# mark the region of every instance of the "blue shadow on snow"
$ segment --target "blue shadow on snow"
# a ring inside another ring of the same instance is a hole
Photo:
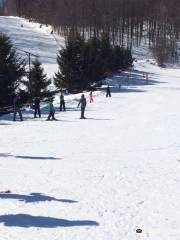
[[[33,216],[25,214],[18,214],[16,215],[4,215],[0,216],[0,223],[4,223],[5,226],[12,227],[19,227],[28,228],[32,227],[41,228],[48,228],[67,227],[73,227],[92,226],[96,226],[100,225],[95,221],[85,220],[69,220],[53,218],[49,217],[37,216]]]
[[[11,194],[2,193],[4,194],[0,194],[0,199],[12,199],[22,201],[28,203],[39,202],[43,202],[50,201],[48,202],[55,201],[65,203],[77,203],[77,201],[70,200],[66,199],[59,199],[52,197],[44,195],[40,193],[32,193],[29,195],[13,194],[9,193]]]
[[[7,153],[0,153],[0,158],[6,158],[4,157],[8,158],[11,157],[19,159],[23,159],[36,160],[60,160],[63,158],[49,157],[35,156],[28,156],[14,155]]]

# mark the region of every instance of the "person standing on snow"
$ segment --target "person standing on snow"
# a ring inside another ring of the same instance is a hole
[[[93,103],[94,102],[92,90],[89,95],[89,99],[90,103]]]
[[[55,109],[53,103],[53,99],[50,99],[50,101],[48,105],[48,108],[49,114],[47,119],[48,121],[51,120],[51,116],[52,118],[52,120],[56,120],[54,116],[55,114]]]
[[[81,104],[81,115],[80,119],[86,119],[84,115],[86,106],[87,104],[86,98],[85,97],[83,93],[81,96],[80,102],[79,100],[78,108]]]
[[[148,73],[145,73],[145,81],[147,85],[149,82],[149,78]]]
[[[39,116],[39,118],[41,118],[41,114],[40,105],[40,98],[38,98],[36,97],[34,101],[34,118],[36,118],[37,113]]]
[[[18,112],[21,121],[23,121],[23,119],[21,109],[20,96],[18,95],[16,95],[13,102],[14,106],[14,112],[13,121],[16,121],[16,116]]]
[[[106,89],[106,97],[111,97],[111,91],[109,85],[108,85]]]
[[[60,110],[61,112],[63,108],[63,111],[66,111],[65,102],[63,93],[61,93],[60,98]]]

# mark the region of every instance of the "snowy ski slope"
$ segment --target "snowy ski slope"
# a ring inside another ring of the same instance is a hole
[[[13,41],[18,53],[22,54],[23,57],[28,61],[28,56],[21,50],[27,51],[35,55],[39,56],[39,58],[44,64],[45,69],[50,76],[54,73],[57,69],[56,59],[58,51],[64,44],[64,39],[60,37],[56,37],[55,35],[50,34],[52,30],[50,26],[43,25],[42,29],[39,24],[30,22],[26,20],[16,17],[0,17],[0,31],[7,34]],[[34,60],[35,57],[32,55],[30,60]]]
[[[24,113],[25,122],[12,122],[12,115],[0,117],[0,190],[10,189],[12,194],[0,194],[0,239],[5,240],[60,240],[180,240],[180,234],[179,220],[180,216],[180,109],[180,69],[161,69],[145,59],[137,62],[128,86],[123,86],[120,90],[114,85],[112,99],[106,99],[103,92],[96,92],[95,97],[95,103],[87,105],[86,120],[80,120],[77,108],[77,95],[66,97],[68,111],[64,113],[58,113],[58,97],[56,97],[57,117],[60,121],[47,123],[45,111],[41,120],[34,120],[30,111]],[[57,68],[55,61],[46,59],[47,54],[55,58],[57,51],[57,45],[50,32],[49,27],[40,29],[38,24],[33,24],[21,19],[16,18],[0,17],[0,30],[9,33],[18,48],[32,51],[41,55],[49,75],[52,76]],[[150,77],[150,85],[144,85],[142,79],[142,72],[148,72]],[[119,76],[109,81],[113,84],[118,82]],[[143,229],[141,234],[136,233],[137,228]],[[19,26],[23,24],[23,29]]]

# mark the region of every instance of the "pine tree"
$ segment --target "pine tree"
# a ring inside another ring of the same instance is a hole
[[[41,63],[37,58],[33,63],[32,62],[33,66],[30,71],[29,76],[29,81],[23,83],[26,85],[31,96],[31,98],[33,98],[37,97],[41,98],[41,99],[47,95],[48,91],[47,87],[51,84],[51,80],[47,78],[47,76],[44,72],[44,70]]]
[[[63,88],[67,89],[71,92],[80,91],[89,89],[93,86],[100,85],[103,79],[105,79],[108,74],[119,69],[123,69],[129,67],[131,64],[132,55],[131,57],[131,51],[117,46],[113,47],[111,44],[110,39],[108,34],[102,34],[101,38],[99,39],[95,37],[87,41],[82,38],[79,33],[75,32],[71,32],[67,40],[66,48],[62,49],[59,53],[57,60],[59,67],[59,71],[55,74],[54,81],[55,86],[59,89]]]
[[[123,48],[119,47],[121,46],[116,46],[113,48],[112,57],[112,62],[111,62],[113,72],[114,71],[119,71],[117,70],[122,69],[123,63]]]
[[[112,54],[112,50],[109,34],[107,33],[103,33],[101,37],[100,42],[101,57],[103,64],[105,74],[106,73],[111,72],[112,68],[111,67]]]
[[[86,87],[91,88],[91,86],[95,84],[95,85],[99,84],[104,77],[104,63],[101,57],[100,39],[94,37],[85,43],[83,51],[83,70],[84,88]]]
[[[19,86],[21,80],[25,73],[25,61],[20,58],[17,54],[9,37],[2,33],[0,33],[0,106],[7,106],[12,105],[14,95]]]
[[[124,70],[130,67],[132,67],[133,61],[132,54],[130,49],[126,49],[122,47],[118,46],[114,46],[116,47],[113,47],[112,55],[111,66],[113,71],[116,71],[122,69],[120,70]]]
[[[75,90],[82,90],[83,86],[83,82],[82,75],[83,77],[82,70],[82,51],[84,44],[84,39],[76,32],[72,31],[69,36],[67,40],[66,46],[64,49],[60,50],[57,60],[59,67],[59,72],[55,74],[54,81],[55,86],[59,89],[65,88],[69,90],[69,92],[71,92]]]
[[[128,67],[132,67],[133,63],[133,59],[131,49],[127,48],[128,49],[123,49],[123,64],[122,68],[125,69],[130,68]]]

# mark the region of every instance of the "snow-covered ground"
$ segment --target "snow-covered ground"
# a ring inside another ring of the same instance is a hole
[[[12,115],[0,117],[0,176],[1,190],[11,189],[12,194],[0,194],[0,239],[7,240],[30,240],[34,239],[53,240],[93,240],[180,240],[180,234],[179,222],[180,216],[180,209],[179,205],[180,197],[180,106],[180,69],[161,69],[147,60],[139,60],[135,66],[136,71],[132,73],[129,85],[121,88],[113,88],[112,98],[105,98],[104,92],[96,92],[94,104],[88,104],[86,114],[87,120],[80,120],[77,105],[76,96],[66,96],[68,111],[64,113],[56,112],[57,122],[47,122],[45,113],[41,119],[34,120],[29,112],[24,113],[25,122],[12,122]],[[10,18],[0,18],[0,30],[4,26],[3,21],[8,26],[6,30],[13,36],[15,42],[21,47],[19,35],[22,29],[17,26],[18,19]],[[25,40],[27,34],[34,36],[36,31],[32,23],[23,22],[27,29],[23,34]],[[37,29],[37,43],[52,37],[42,29]],[[148,72],[150,77],[150,85],[144,85],[142,79],[142,72]],[[51,47],[47,49],[48,53],[56,54],[55,43],[50,41]],[[28,42],[30,50],[37,48],[27,40],[21,44],[25,49]],[[141,234],[136,233],[137,228],[143,229]],[[117,82],[118,75],[110,83]],[[12,30],[17,27],[17,36]],[[57,106],[58,108],[58,98],[56,98]],[[37,52],[41,48],[41,43]],[[47,53],[42,51],[42,55]]]
[[[44,65],[45,70],[48,74],[49,77],[52,77],[57,70],[57,66],[56,61],[58,51],[64,44],[64,39],[53,34],[50,34],[52,30],[50,26],[43,25],[41,26],[40,24],[27,21],[27,20],[16,17],[0,17],[0,32],[6,33],[12,40],[16,48],[18,53],[22,55],[28,62],[28,56],[21,50],[27,51],[35,55],[39,56],[40,61],[42,61]],[[31,60],[35,60],[35,56],[31,55]]]

